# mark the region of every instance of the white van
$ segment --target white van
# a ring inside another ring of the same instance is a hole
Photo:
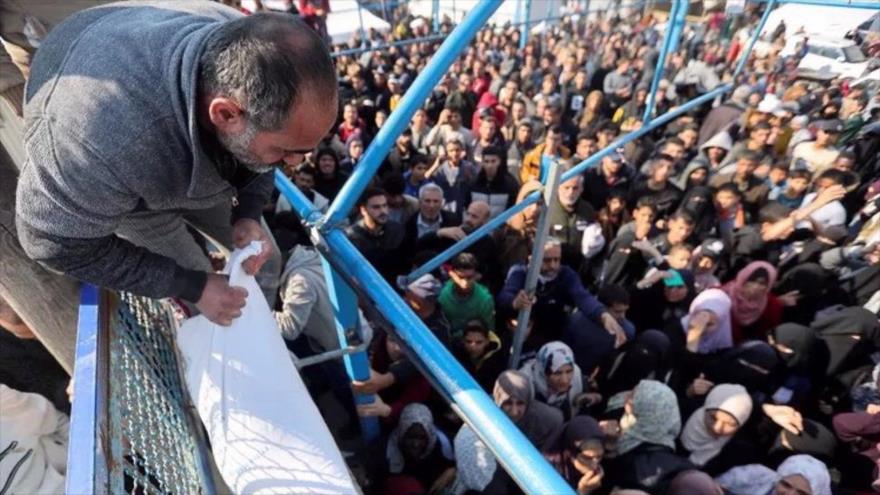
[[[813,37],[807,37],[807,51],[798,66],[799,76],[814,79],[830,79],[836,77],[841,77],[847,79],[856,79],[866,74],[868,67],[868,59],[853,41],[844,39],[832,39]],[[805,38],[801,35],[787,37],[785,48],[780,52],[780,56],[789,56],[794,54],[798,46]]]

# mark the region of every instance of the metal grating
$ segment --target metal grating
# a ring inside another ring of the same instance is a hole
[[[129,294],[121,294],[110,317],[109,332],[109,372],[108,411],[105,447],[110,446],[107,460],[108,486],[110,493],[168,494],[192,494],[213,493],[201,427],[185,391],[173,338],[176,325],[171,308],[162,302]]]

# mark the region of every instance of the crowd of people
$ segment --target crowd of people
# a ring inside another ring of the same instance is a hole
[[[416,113],[383,162],[345,227],[349,239],[578,494],[826,495],[880,490],[880,93],[842,80],[807,81],[797,78],[798,56],[778,55],[792,26],[768,34],[766,56],[751,56],[735,81],[732,73],[757,23],[758,10],[736,19],[717,11],[686,27],[680,49],[659,67],[660,21],[652,14],[632,11],[627,14],[566,15],[520,47],[521,30],[514,26],[489,26],[478,33]],[[370,378],[350,384],[340,361],[325,363],[302,370],[314,390],[331,390],[346,410],[347,428],[357,429],[358,417],[378,417],[384,434],[369,449],[363,490],[379,494],[513,494],[521,491],[479,437],[460,420],[410,360],[388,322],[362,306],[361,335],[370,337]],[[339,81],[339,122],[304,161],[284,171],[317,208],[325,210],[360,163],[370,143],[436,49],[438,42],[420,42],[335,58]],[[333,310],[318,252],[290,204],[277,192],[263,214],[285,259],[275,306],[277,322],[288,347],[300,357],[338,348]],[[735,89],[614,150],[593,167],[560,184],[548,211],[532,205],[431,273],[410,281],[406,275],[541,187],[545,156],[568,170],[644,124],[648,93],[656,71],[662,70],[654,115],[660,115],[728,81]],[[389,34],[368,33],[372,46],[429,35],[432,23],[398,8]],[[34,390],[20,375],[0,381],[42,393],[61,410],[69,410],[60,368],[49,385]],[[530,309],[521,359],[509,367],[511,342],[523,309]],[[541,259],[531,259],[539,216],[546,213],[549,231]],[[0,323],[21,338],[34,338],[6,307]],[[530,265],[540,264],[536,291],[524,290]],[[305,2],[322,21],[328,2]],[[354,407],[353,394],[373,395],[374,403]],[[439,26],[445,34],[455,27],[448,19]]]
[[[831,494],[879,489],[880,405],[877,401],[880,289],[880,183],[878,179],[878,95],[840,81],[809,82],[796,79],[797,58],[777,56],[788,32],[773,32],[767,58],[750,57],[742,76],[732,82],[732,71],[756,20],[754,11],[741,26],[717,13],[686,29],[683,43],[662,70],[656,116],[729,81],[734,91],[614,151],[593,168],[561,184],[548,214],[549,233],[542,260],[530,260],[540,208],[531,206],[433,272],[399,287],[406,302],[579,494],[609,493],[616,489],[635,489],[654,494]],[[346,229],[350,239],[391,284],[539,188],[543,157],[555,158],[567,170],[643,124],[648,90],[658,64],[658,23],[651,15],[566,17],[519,49],[519,29],[497,25],[480,31],[419,109],[383,163]],[[406,356],[393,333],[377,328],[370,350],[371,378],[354,384],[354,393],[375,394],[375,403],[357,408],[360,415],[380,416],[384,431],[371,479],[375,493],[518,493],[518,489],[473,431],[459,421]],[[336,58],[340,82],[340,123],[308,160],[287,172],[320,209],[332,201],[437,45],[424,42]],[[370,34],[374,46],[429,33],[430,22],[404,13],[387,36]],[[516,319],[524,308],[531,308],[522,360],[506,371]],[[276,211],[276,237],[303,249],[305,238],[293,213]],[[537,291],[523,291],[529,264],[541,263]]]

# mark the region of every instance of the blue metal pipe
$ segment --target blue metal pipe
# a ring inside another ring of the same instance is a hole
[[[336,52],[330,54],[334,58],[343,56],[360,54],[365,52],[382,51],[395,47],[399,47],[422,42],[431,42],[444,39],[447,36],[440,34],[436,34],[418,38],[407,39],[385,44],[343,50]]]
[[[755,33],[752,35],[746,48],[741,55],[740,59],[737,64],[732,80],[736,81],[737,77],[744,68],[756,42],[762,32],[771,12],[775,6],[775,0],[768,0],[766,6]],[[880,8],[880,2],[878,2],[878,8]]]
[[[394,324],[394,329],[410,359],[434,385],[466,423],[470,425],[491,450],[501,464],[526,493],[535,494],[551,493],[572,494],[572,490],[522,433],[494,403],[475,381],[354,246],[341,230],[331,226],[326,232],[312,231],[318,238],[315,245],[351,287],[366,295],[383,317]],[[308,200],[283,174],[276,172],[276,184],[302,218],[316,218],[321,215]]]
[[[599,151],[567,171],[562,176],[560,183],[564,182],[584,172],[589,168],[596,165],[605,157],[624,145],[641,137],[696,107],[710,101],[731,89],[732,84],[724,84],[707,93],[688,102],[652,120],[650,124],[641,128],[615,140],[604,149]]]
[[[408,125],[412,116],[428,97],[458,55],[501,4],[501,0],[484,0],[475,7],[447,38],[432,57],[426,68],[415,80],[366,150],[361,162],[342,188],[318,226],[321,231],[341,223],[352,209],[399,136]]]
[[[439,32],[440,28],[440,19],[439,4],[439,0],[432,0],[432,10],[433,32]]]
[[[411,282],[426,274],[431,272],[439,267],[445,262],[466,249],[485,236],[503,225],[507,220],[525,209],[539,200],[541,196],[539,191],[528,196],[521,201],[492,219],[488,222],[434,257],[413,272],[406,276],[407,283]]]
[[[106,377],[99,376],[98,361],[99,347],[99,288],[88,284],[81,287],[76,342],[76,357],[74,371],[74,401],[71,407],[70,438],[68,453],[65,493],[106,493],[108,487],[98,479],[101,466],[106,466],[106,462],[97,462],[97,456],[103,455],[104,450],[98,443],[101,416],[99,403],[106,400],[98,390],[102,383],[107,383]]]
[[[880,10],[880,3],[873,1],[859,1],[837,0],[777,0],[775,3],[783,4],[784,3],[826,6],[833,7],[854,8]],[[770,3],[771,0],[755,0],[753,1],[761,3],[761,2]]]
[[[492,400],[380,275],[363,257],[341,230],[334,228],[324,234],[328,256],[338,261],[345,275],[360,286],[383,316],[394,323],[396,332],[413,363],[429,378],[462,418],[484,442],[509,474],[527,494],[573,494],[573,490]]]
[[[673,31],[670,37],[670,45],[668,51],[670,53],[675,53],[678,49],[684,27],[685,27],[689,4],[689,0],[679,0],[680,5],[672,19],[672,27]]]
[[[528,39],[529,31],[528,27],[531,15],[531,0],[525,0],[523,11],[522,25],[520,31],[520,39],[519,48],[522,49],[527,45]]]
[[[655,108],[656,100],[656,95],[665,67],[673,32],[673,28],[674,20],[678,11],[681,7],[682,0],[673,0],[669,15],[668,23],[659,55],[655,67],[651,85],[646,102],[646,108],[642,120],[644,125],[649,124]]]
[[[727,84],[719,87],[712,91],[664,114],[654,119],[651,123],[616,140],[563,174],[560,183],[564,182],[598,164],[602,158],[633,140],[637,139],[683,114],[693,108],[713,99],[731,89],[731,85]],[[484,225],[457,242],[405,277],[407,281],[412,281],[425,274],[431,272],[456,255],[469,247],[483,237],[502,225],[512,217],[540,200],[542,196],[540,190],[531,193],[518,203],[498,215]]]

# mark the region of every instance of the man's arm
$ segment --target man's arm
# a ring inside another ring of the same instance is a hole
[[[522,264],[513,268],[510,272],[505,282],[503,287],[497,296],[497,303],[500,308],[509,309],[513,309],[513,302],[519,292],[524,288],[525,282],[526,270]]]
[[[180,297],[195,302],[199,300],[207,278],[207,273],[182,268],[171,259],[157,254],[117,237],[114,233],[124,216],[136,209],[138,198],[113,173],[111,167],[85,147],[58,140],[57,129],[50,131],[48,121],[32,123],[33,129],[27,140],[28,160],[20,175],[17,189],[16,222],[20,242],[27,255],[52,270],[67,274],[74,278],[117,290],[123,290],[150,297]]]
[[[281,291],[282,301],[282,310],[274,313],[275,318],[283,337],[288,340],[294,340],[301,335],[310,316],[314,305],[317,300],[317,294],[315,289],[304,277],[297,275],[292,275]]]

